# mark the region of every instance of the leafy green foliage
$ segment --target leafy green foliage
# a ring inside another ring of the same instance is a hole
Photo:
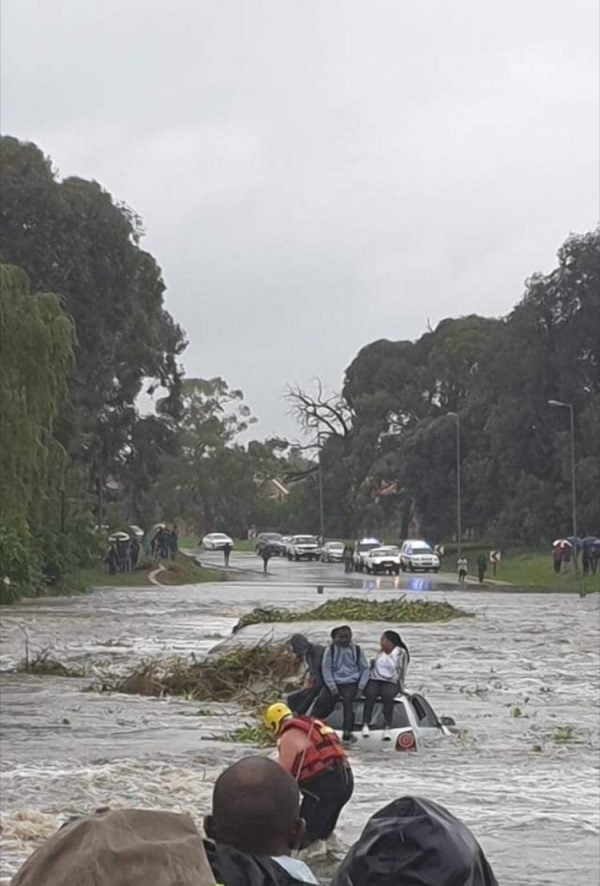
[[[445,320],[415,342],[379,340],[363,347],[346,372],[342,398],[333,402],[344,423],[332,421],[331,399],[292,392],[303,426],[321,434],[327,534],[350,537],[356,533],[384,531],[389,526],[402,538],[417,534],[437,541],[452,538],[456,528],[456,413],[460,414],[462,511],[464,538],[489,538],[499,547],[510,542],[537,544],[571,531],[570,440],[567,410],[551,409],[547,400],[556,399],[573,404],[575,410],[579,535],[596,533],[600,524],[600,353],[600,233],[598,229],[582,236],[570,236],[558,252],[558,267],[548,275],[536,274],[526,284],[525,296],[506,319],[500,320],[471,316]],[[314,516],[318,495],[317,484],[306,483],[304,491],[304,512]]]
[[[446,602],[430,601],[406,601],[403,597],[393,600],[383,602],[350,597],[343,597],[336,600],[331,600],[315,608],[308,610],[292,610],[269,607],[256,608],[245,614],[233,628],[234,633],[249,625],[263,623],[342,619],[360,621],[386,621],[390,623],[412,623],[445,621],[471,615]]]

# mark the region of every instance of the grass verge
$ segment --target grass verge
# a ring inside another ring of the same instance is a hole
[[[470,617],[472,614],[459,609],[446,602],[416,600],[408,602],[404,597],[391,601],[369,601],[351,597],[344,597],[337,600],[331,600],[313,609],[300,611],[267,607],[254,609],[244,615],[234,627],[233,634],[249,624],[322,620],[385,621],[392,623],[423,622],[440,622],[462,617]]]
[[[577,576],[572,565],[557,574],[553,570],[552,560],[549,553],[523,552],[516,554],[504,556],[497,570],[496,579],[509,582],[517,588],[529,588],[536,587],[541,589],[561,591],[580,591],[582,586],[582,579],[586,591],[600,591],[600,572],[585,577]],[[492,578],[491,572],[487,574],[487,578]]]

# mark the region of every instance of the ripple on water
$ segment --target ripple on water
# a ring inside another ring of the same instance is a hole
[[[564,886],[569,883],[594,884],[599,867],[598,762],[598,674],[599,612],[596,600],[558,595],[454,594],[450,598],[454,604],[475,611],[478,617],[443,624],[403,625],[401,631],[413,651],[408,688],[423,691],[439,713],[454,716],[460,733],[415,755],[353,752],[357,792],[341,819],[340,838],[347,845],[357,838],[367,818],[388,799],[407,793],[422,794],[445,804],[469,824],[483,844],[503,886]],[[212,783],[220,768],[250,750],[224,741],[225,734],[239,719],[235,706],[202,705],[204,716],[195,716],[198,706],[181,701],[81,693],[83,681],[5,674],[1,677],[3,713],[2,812],[5,825],[1,873],[10,874],[35,844],[68,815],[107,805],[139,805],[191,812],[198,822],[208,807]],[[101,591],[87,597],[15,607],[5,614],[1,628],[4,660],[15,662],[22,656],[24,621],[32,644],[51,646],[63,660],[97,660],[118,671],[147,656],[203,653],[228,636],[239,615],[264,601],[261,587],[240,584],[224,589],[222,584],[154,593],[137,589]],[[253,626],[238,635],[236,642],[306,630],[317,640],[326,640],[330,624]],[[272,605],[314,605],[314,588],[268,586]],[[357,640],[371,655],[383,624],[356,624]],[[340,595],[362,591],[327,591],[319,601]],[[389,600],[389,591],[372,595]]]

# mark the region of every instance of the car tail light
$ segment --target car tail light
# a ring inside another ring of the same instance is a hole
[[[396,751],[417,751],[417,743],[415,733],[411,730],[406,730],[399,734],[396,740]]]

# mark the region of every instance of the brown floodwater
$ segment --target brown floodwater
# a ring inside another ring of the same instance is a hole
[[[204,653],[220,643],[283,637],[300,630],[323,642],[331,625],[316,622],[251,626],[228,641],[237,618],[255,605],[304,607],[349,594],[387,600],[399,593],[390,580],[368,590],[334,572],[298,564],[277,564],[269,578],[166,589],[103,589],[86,596],[29,601],[3,610],[0,636],[2,849],[0,876],[9,877],[30,852],[68,816],[104,806],[132,805],[190,812],[199,823],[209,807],[213,779],[226,764],[252,751],[251,746],[232,743],[226,735],[249,716],[235,706],[85,692],[94,678],[38,677],[14,671],[24,654],[26,638],[31,652],[48,647],[59,661],[121,672],[142,659]],[[424,693],[439,714],[454,717],[459,734],[426,746],[416,755],[403,755],[385,747],[351,752],[357,788],[340,821],[339,838],[346,848],[356,839],[369,816],[389,800],[409,793],[429,797],[447,806],[474,830],[503,886],[593,886],[600,870],[599,757],[599,694],[600,596],[429,590],[421,595],[431,599],[446,599],[476,615],[447,623],[400,626],[413,654],[406,688]],[[375,623],[353,624],[359,642],[368,654],[375,651],[383,625]],[[316,594],[315,582],[331,583],[320,596]]]

